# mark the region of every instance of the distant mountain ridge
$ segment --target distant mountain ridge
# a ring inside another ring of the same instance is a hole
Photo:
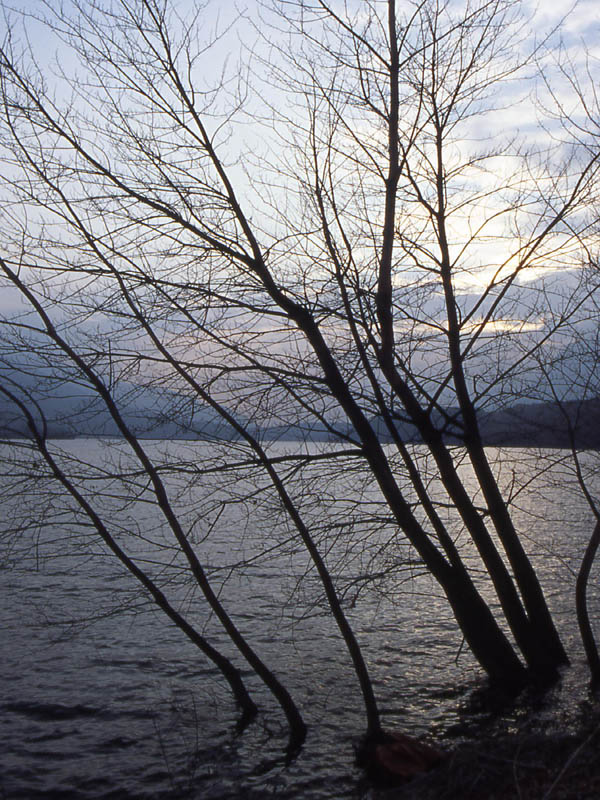
[[[572,446],[566,416],[572,424],[575,445],[581,449],[600,449],[600,396],[588,400],[567,402],[562,404],[523,402],[501,409],[480,414],[479,419],[481,434],[485,445],[564,448]],[[240,436],[209,406],[191,406],[187,399],[171,391],[125,385],[119,389],[117,397],[123,418],[132,431],[141,438],[195,440],[237,440]],[[37,400],[46,418],[49,438],[120,437],[119,429],[99,397],[89,388],[67,384],[55,386],[51,396],[41,396],[32,382],[25,389]],[[239,422],[263,440],[280,441],[337,441],[349,430],[344,422],[333,426],[341,433],[338,437],[324,423],[316,424],[308,419],[292,426],[283,424],[262,427],[242,417]],[[25,419],[14,403],[0,394],[0,438],[20,438],[29,436]],[[403,441],[416,443],[421,441],[415,426],[407,422],[397,422],[397,429]],[[371,423],[383,443],[392,439],[382,418],[371,418]],[[460,444],[460,435],[456,429],[446,435],[447,442]]]
[[[480,413],[478,417],[481,436],[485,446],[513,446],[555,448],[561,449],[571,447],[573,441],[576,447],[582,449],[600,449],[600,397],[586,400],[568,401],[560,404],[552,402],[522,402],[489,412]],[[404,441],[416,443],[422,440],[413,424],[405,422],[397,424],[398,430]],[[458,427],[450,426],[445,436],[447,442],[461,444],[461,435]],[[391,441],[392,437],[381,419],[377,419],[375,427],[383,441]]]
[[[575,446],[581,449],[600,449],[600,397],[579,401],[569,401],[559,405],[555,403],[520,403],[510,407],[482,415],[480,419],[481,430],[485,444],[503,446],[529,446],[563,448],[569,448],[572,442],[567,419],[571,422]]]
[[[208,439],[213,438],[236,439],[235,431],[210,406],[194,407],[183,396],[169,390],[142,387],[121,383],[113,393],[123,420],[133,433],[141,438],[158,439]],[[50,392],[42,393],[33,381],[25,381],[21,391],[9,383],[5,384],[33,411],[37,422],[41,422],[41,415],[35,412],[33,400],[38,404],[47,425],[49,438],[118,437],[122,435],[100,396],[90,387],[75,385],[71,383],[55,384]],[[25,417],[15,403],[0,393],[0,438],[17,438],[30,436]]]

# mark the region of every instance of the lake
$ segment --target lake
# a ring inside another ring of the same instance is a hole
[[[205,443],[145,443],[169,467],[165,480],[224,604],[262,657],[290,690],[310,727],[302,754],[288,767],[283,760],[287,730],[280,710],[225,639],[193,586],[149,499],[143,478],[129,461],[124,444],[80,439],[56,443],[73,466],[81,465],[79,481],[109,515],[116,535],[169,591],[179,607],[242,669],[262,713],[243,734],[235,734],[236,710],[226,686],[200,652],[151,605],[31,459],[2,479],[3,524],[0,579],[1,713],[0,797],[9,799],[188,798],[369,798],[377,796],[354,764],[354,748],[365,727],[361,698],[338,630],[324,611],[321,591],[306,556],[264,486],[256,485],[250,496],[242,475],[194,473],[210,446]],[[428,736],[448,748],[490,723],[490,714],[470,701],[483,678],[463,644],[440,590],[422,571],[379,508],[375,494],[350,469],[342,474],[307,475],[302,503],[320,539],[338,586],[344,587],[347,610],[371,671],[386,727]],[[569,727],[588,706],[587,677],[573,613],[574,574],[593,526],[591,516],[559,451],[493,451],[491,456],[502,461],[501,480],[515,492],[514,514],[532,557],[542,572],[544,587],[574,662],[536,712],[518,706],[504,711],[492,724],[507,731],[529,712],[539,728]],[[591,583],[592,611],[598,620],[597,574]],[[1,446],[4,465],[11,460],[9,445]],[[541,467],[545,470],[540,482],[527,482]],[[84,461],[94,462],[94,473],[84,473]],[[20,520],[31,522],[26,531],[17,527]]]

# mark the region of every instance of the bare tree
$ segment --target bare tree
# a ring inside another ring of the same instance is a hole
[[[227,72],[210,85],[203,73],[220,41],[201,37],[202,10],[184,19],[164,0],[72,1],[66,5],[47,1],[43,20],[76,63],[51,83],[14,27],[5,37],[1,57],[4,178],[3,279],[18,310],[3,321],[4,394],[23,421],[49,482],[59,484],[74,508],[168,614],[232,682],[233,668],[169,601],[156,575],[138,565],[130,540],[113,527],[97,487],[98,467],[72,464],[49,435],[39,391],[52,395],[59,383],[78,388],[89,420],[102,415],[125,442],[135,467],[115,469],[109,495],[151,503],[202,596],[243,657],[276,697],[290,721],[292,751],[301,744],[306,729],[292,697],[243,635],[203,566],[202,544],[178,505],[168,475],[198,486],[211,470],[232,481],[239,475],[279,506],[295,540],[305,547],[362,689],[369,735],[379,737],[382,729],[369,673],[331,569],[317,520],[340,513],[339,525],[384,526],[393,541],[406,540],[441,587],[473,655],[493,681],[513,687],[550,678],[568,661],[541,586],[490,459],[481,425],[482,413],[534,392],[548,354],[586,313],[598,282],[582,280],[580,270],[594,251],[593,209],[598,160],[595,95],[578,85],[576,111],[563,109],[551,76],[568,81],[572,69],[550,49],[550,39],[532,43],[515,0],[454,4],[427,0],[397,9],[395,0],[339,5],[318,0],[273,3],[254,30],[271,30],[250,55],[254,71]],[[156,421],[192,431],[207,409],[223,426],[205,463],[191,465],[153,454],[131,410],[152,395]],[[330,471],[350,470],[373,497],[371,507],[330,504],[318,495]],[[531,116],[524,131],[509,116],[512,107],[529,110],[535,89],[542,122]],[[288,428],[296,432],[297,448],[283,455],[268,441]],[[202,522],[219,525],[218,500]],[[240,688],[232,687],[247,714],[254,710]],[[475,491],[462,478],[465,463],[475,475]],[[329,440],[321,447],[306,447],[305,438]]]

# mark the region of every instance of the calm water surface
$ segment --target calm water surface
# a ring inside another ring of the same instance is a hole
[[[262,709],[258,720],[240,736],[235,734],[236,711],[226,688],[193,645],[139,594],[118,565],[104,556],[87,532],[78,533],[69,508],[61,508],[58,496],[42,507],[34,495],[4,495],[5,526],[17,543],[14,521],[26,506],[34,517],[44,514],[50,530],[33,531],[41,539],[38,549],[5,548],[0,580],[0,737],[2,741],[0,798],[16,798],[196,798],[366,798],[376,796],[353,764],[354,747],[365,727],[360,695],[336,628],[314,598],[318,591],[303,552],[290,545],[275,553],[269,549],[278,524],[259,503],[250,518],[230,509],[232,517],[219,534],[216,527],[198,544],[215,581],[223,582],[222,600],[261,655],[291,690],[310,727],[301,757],[288,767],[281,760],[287,733],[281,713],[253,675],[246,671],[249,686]],[[470,701],[481,676],[464,648],[440,593],[427,576],[412,575],[408,565],[378,583],[378,592],[347,594],[349,614],[370,666],[386,726],[433,737],[448,747],[485,723],[488,716]],[[517,513],[536,559],[545,565],[545,584],[565,639],[574,644],[574,664],[547,701],[533,711],[521,708],[506,711],[495,724],[508,730],[527,712],[540,728],[570,726],[589,708],[583,659],[572,620],[573,573],[591,528],[590,516],[558,470],[544,493],[519,498]],[[170,550],[158,548],[150,510],[125,509],[117,503],[114,514],[126,537],[139,524],[138,556],[146,558],[149,571],[164,572],[177,603],[242,667],[241,661],[221,636]],[[384,539],[375,536],[365,552],[346,531],[342,553],[338,539],[332,542],[329,557],[339,582],[359,576]],[[199,505],[182,492],[181,501],[205,525],[211,507],[205,495]],[[96,443],[79,441],[65,445],[73,453],[89,453]],[[409,554],[400,548],[390,555],[388,546],[385,559],[407,560]],[[243,562],[233,574],[225,568]]]

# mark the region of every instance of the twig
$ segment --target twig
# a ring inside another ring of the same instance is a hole
[[[541,800],[548,800],[556,787],[562,778],[576,758],[582,749],[588,745],[600,729],[600,723],[592,732],[573,752],[567,760],[551,785]]]
[[[518,774],[517,770],[518,764],[518,757],[520,753],[521,747],[521,742],[519,741],[518,747],[512,763],[513,774],[518,795],[518,800],[522,800],[522,794],[518,779]]]

